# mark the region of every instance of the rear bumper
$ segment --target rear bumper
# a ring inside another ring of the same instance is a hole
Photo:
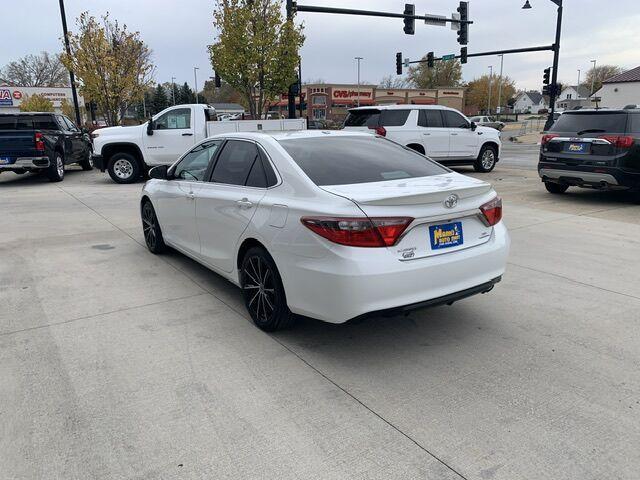
[[[102,155],[94,154],[92,152],[92,161],[93,159],[94,168],[98,169],[103,172],[106,170],[106,166]]]
[[[611,189],[640,188],[640,173],[635,173],[624,170],[620,168],[610,167],[577,166],[559,165],[541,162],[538,166],[538,172],[542,181],[546,181],[568,185],[588,188]]]
[[[333,323],[343,323],[353,318],[374,313],[398,312],[456,301],[465,297],[490,290],[505,271],[510,242],[507,230],[502,222],[494,227],[490,241],[478,246],[445,254],[401,262],[386,249],[351,249],[352,255],[347,252],[348,247],[337,247],[320,259],[308,258],[277,252],[273,255],[282,277],[289,307],[293,312]]]
[[[13,164],[0,165],[0,171],[5,170],[9,171],[14,170],[32,170],[48,168],[50,164],[50,159],[46,156],[39,156],[37,157],[18,157]]]

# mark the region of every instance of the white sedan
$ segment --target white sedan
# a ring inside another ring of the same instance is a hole
[[[315,131],[283,133],[240,133],[217,136],[202,141],[171,166],[154,167],[141,195],[141,213],[145,239],[150,252],[160,253],[169,245],[241,287],[247,309],[257,326],[269,332],[290,325],[295,313],[338,324],[366,314],[393,314],[431,305],[448,304],[469,296],[490,291],[504,274],[509,248],[509,235],[502,221],[502,202],[489,183],[455,173],[420,154],[382,137],[356,132]]]

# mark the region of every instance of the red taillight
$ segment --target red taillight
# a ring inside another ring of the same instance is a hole
[[[547,144],[551,140],[559,136],[558,134],[544,134],[541,140],[541,145],[543,146]]]
[[[630,136],[605,135],[597,137],[608,141],[612,144],[619,148],[627,149],[632,147],[634,143],[634,138]]]
[[[343,245],[358,247],[382,247],[394,245],[400,236],[414,219],[409,217],[376,217],[372,218],[360,217],[304,217],[300,220],[305,226],[317,234],[335,243]]]
[[[35,145],[35,149],[38,151],[43,151],[45,150],[45,146],[42,133],[38,132],[36,132],[34,137]]]
[[[496,196],[495,198],[481,206],[480,209],[486,220],[489,226],[493,226],[500,222],[502,218],[502,201],[500,197]]]
[[[370,126],[369,129],[373,129],[377,135],[384,136],[382,137],[386,136],[386,129],[382,126]]]

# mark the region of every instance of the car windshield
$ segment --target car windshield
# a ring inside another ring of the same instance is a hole
[[[618,112],[568,112],[562,114],[555,122],[550,130],[552,132],[563,132],[572,133],[580,135],[590,133],[626,133],[627,114]]]
[[[282,146],[310,179],[317,185],[342,185],[384,181],[437,175],[447,173],[448,170],[414,151],[401,146],[381,137],[371,136],[323,136],[307,138],[285,139],[278,141]]]

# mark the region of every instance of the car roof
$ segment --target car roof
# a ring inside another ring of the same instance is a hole
[[[339,130],[317,130],[274,131],[272,132],[238,132],[218,134],[209,138],[225,138],[252,139],[256,140],[263,139],[274,139],[278,141],[282,140],[295,139],[326,137],[338,137],[361,136],[371,137],[372,135],[366,132]]]
[[[61,115],[55,112],[18,112],[12,113],[6,112],[2,112],[1,114],[0,112],[0,116],[6,116],[27,115]]]
[[[395,104],[391,105],[377,105],[362,107],[357,107],[349,109],[349,111],[364,111],[373,109],[376,110],[405,110],[409,109],[413,110],[416,109],[420,110],[425,109],[434,109],[449,110],[459,112],[458,110],[442,105],[428,105],[406,104]]]

